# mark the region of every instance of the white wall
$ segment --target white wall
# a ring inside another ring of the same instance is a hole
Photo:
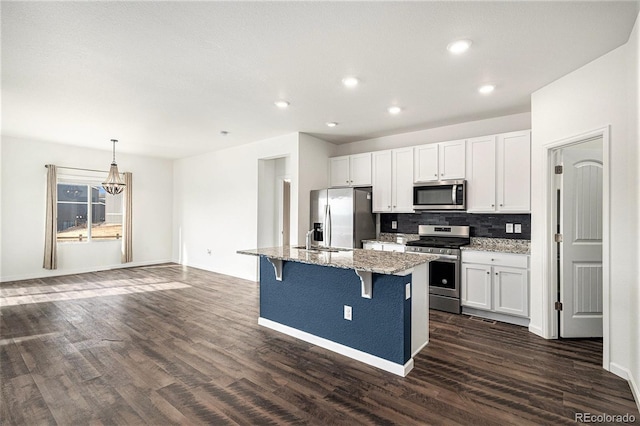
[[[251,280],[257,280],[257,258],[250,256],[237,254],[236,250],[256,248],[258,244],[258,160],[289,156],[291,183],[291,206],[298,206],[298,133],[291,134],[174,161],[174,261],[187,265]],[[291,217],[291,239],[297,242],[298,212],[292,208]],[[209,248],[212,255],[206,254]]]
[[[398,134],[338,145],[335,150],[335,156],[398,148],[451,140],[463,139],[527,129],[531,129],[531,113],[521,113],[511,115],[463,123],[418,131]]]
[[[610,351],[610,369],[617,374],[635,376],[635,382],[640,384],[638,372],[638,285],[638,261],[639,197],[637,188],[639,184],[638,85],[638,39],[636,22],[636,29],[629,43],[603,56],[534,93],[532,97],[532,179],[531,330],[549,338],[553,332],[551,325],[543,315],[543,293],[548,285],[544,271],[544,245],[548,237],[544,201],[545,193],[543,170],[547,160],[545,145],[610,125],[610,244],[610,325],[608,330]]]
[[[133,239],[133,263],[120,264],[121,241],[102,241],[89,244],[69,243],[58,244],[58,269],[50,271],[42,268],[44,243],[46,179],[45,164],[102,170],[106,172],[111,161],[111,152],[16,138],[2,137],[1,178],[1,237],[2,255],[0,265],[0,280],[5,281],[77,273],[126,266],[165,262],[171,260],[172,191],[173,181],[171,160],[116,153],[120,172],[129,171],[133,173],[134,208]]]
[[[328,158],[334,155],[336,146],[332,144],[306,134],[302,133],[299,136],[299,177],[300,187],[298,211],[298,215],[300,219],[298,225],[298,244],[304,244],[304,239],[306,232],[310,230],[310,191],[328,187],[329,183],[329,173]]]

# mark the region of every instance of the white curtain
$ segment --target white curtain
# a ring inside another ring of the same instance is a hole
[[[133,261],[132,245],[132,173],[128,172],[124,173],[125,186],[124,195],[123,230],[122,253],[122,263],[128,263]]]
[[[46,214],[45,237],[45,242],[43,268],[48,269],[57,269],[57,246],[56,242],[57,238],[57,173],[55,165],[47,165],[47,178],[46,201]]]

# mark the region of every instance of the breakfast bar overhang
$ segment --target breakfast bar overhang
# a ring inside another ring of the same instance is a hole
[[[413,358],[428,342],[428,292],[427,263],[438,256],[353,249],[347,250],[305,249],[286,246],[237,251],[241,254],[260,256],[260,311],[259,324],[275,330],[401,376],[406,376],[413,367]]]

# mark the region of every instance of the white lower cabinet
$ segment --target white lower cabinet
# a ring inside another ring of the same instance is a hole
[[[461,306],[519,317],[529,317],[529,286],[528,255],[488,252],[477,252],[464,250],[462,254],[461,277]]]

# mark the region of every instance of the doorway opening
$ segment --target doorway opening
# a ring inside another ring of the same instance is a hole
[[[545,145],[548,158],[546,194],[547,211],[545,244],[546,250],[547,302],[545,306],[550,336],[558,338],[603,338],[603,366],[607,370],[609,361],[608,311],[609,289],[609,181],[608,156],[609,130],[605,128]]]
[[[258,189],[257,248],[289,245],[291,220],[291,180],[289,168],[289,156],[264,159],[258,159]]]

